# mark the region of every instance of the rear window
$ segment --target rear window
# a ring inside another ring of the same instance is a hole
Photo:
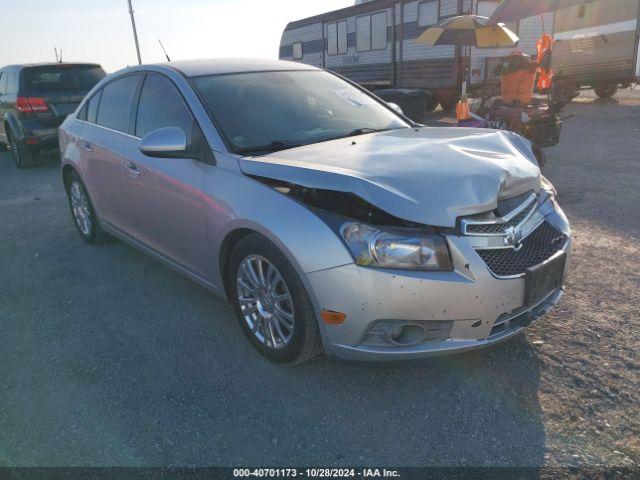
[[[61,92],[82,93],[86,93],[101,80],[107,75],[105,73],[101,67],[88,65],[84,66],[72,65],[54,65],[56,66],[37,67],[25,69],[22,74],[24,81],[23,85],[26,92],[33,93]]]

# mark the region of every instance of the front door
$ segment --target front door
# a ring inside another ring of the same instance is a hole
[[[82,155],[86,181],[92,196],[92,201],[101,219],[119,230],[123,230],[126,224],[127,208],[123,182],[122,153],[126,139],[130,138],[130,126],[134,101],[139,84],[142,79],[141,75],[129,75],[110,82],[88,100],[86,118],[79,150]]]
[[[129,213],[126,231],[136,239],[177,264],[206,279],[206,257],[207,251],[202,190],[206,171],[212,167],[196,159],[182,158],[164,158],[148,157],[139,151],[139,140],[152,131],[164,127],[178,127],[184,130],[190,143],[197,128],[196,122],[174,84],[166,77],[156,74],[147,74],[142,87],[135,123],[135,138],[131,137],[126,140],[123,153],[124,181]]]

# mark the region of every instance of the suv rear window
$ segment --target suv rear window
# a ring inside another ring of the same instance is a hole
[[[101,80],[107,75],[100,66],[90,65],[63,65],[59,65],[40,67],[32,67],[24,70],[22,74],[24,81],[23,85],[26,92],[33,93],[61,92],[82,93],[86,93]]]

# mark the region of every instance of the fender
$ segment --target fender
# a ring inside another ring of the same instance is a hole
[[[18,138],[21,138],[25,135],[20,126],[20,124],[13,114],[10,111],[5,113],[3,120],[4,124],[9,126],[12,132],[18,133]],[[7,141],[9,136],[6,134],[6,127],[4,136]]]
[[[255,231],[266,237],[283,252],[300,276],[308,273],[353,263],[353,258],[336,234],[323,220],[309,210],[305,205],[282,193],[242,174],[238,168],[227,168],[220,166],[230,160],[237,165],[237,161],[231,156],[218,154],[219,164],[205,178],[205,211],[207,227],[212,246],[211,270],[213,282],[220,286],[224,284],[218,259],[224,241],[230,233],[239,229],[247,229]],[[234,209],[226,202],[221,200],[233,198]],[[321,245],[322,255],[315,254]],[[248,190],[252,195],[245,195]]]

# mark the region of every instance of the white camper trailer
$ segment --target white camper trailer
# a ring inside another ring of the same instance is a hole
[[[619,87],[625,87],[637,81],[640,76],[640,0],[598,0],[598,1],[556,12],[554,28],[555,37],[552,66],[555,74],[554,87],[565,95],[571,95],[580,88],[594,88],[599,97],[606,98],[614,94]]]
[[[332,70],[372,90],[388,88],[418,89],[430,92],[437,101],[426,107],[431,110],[439,101],[445,109],[452,109],[459,95],[462,82],[464,50],[460,47],[448,46],[431,47],[415,42],[423,31],[446,18],[468,13],[490,16],[498,5],[499,0],[369,0],[347,8],[290,23],[283,33],[280,48],[280,59],[297,61]],[[516,48],[494,49],[472,49],[471,74],[471,88],[478,88],[493,77],[493,68],[500,59],[515,51],[531,54],[536,53],[536,42],[547,28],[549,34],[553,26],[553,13],[541,17],[533,17],[509,26],[519,34],[521,40]]]
[[[334,71],[372,90],[391,88],[414,89],[430,92],[436,101],[425,107],[430,110],[439,101],[445,109],[452,109],[459,95],[462,81],[465,51],[461,47],[445,46],[431,47],[415,42],[422,32],[446,18],[466,13],[490,16],[499,4],[498,0],[359,0],[354,6],[290,23],[283,33],[280,48],[280,59],[307,63]],[[553,67],[555,72],[554,93],[559,100],[570,99],[579,88],[593,87],[603,98],[612,95],[619,86],[628,86],[640,78],[640,0],[599,0],[585,5],[529,18],[508,25],[521,39],[515,48],[471,49],[470,85],[472,90],[497,81],[493,74],[494,67],[514,50],[531,55],[537,54],[536,42],[545,33],[554,35]]]

